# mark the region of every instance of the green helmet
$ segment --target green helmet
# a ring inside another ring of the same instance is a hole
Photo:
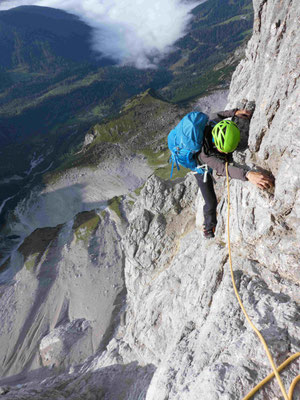
[[[215,125],[212,131],[212,135],[214,139],[215,144],[218,150],[227,153],[233,152],[237,147],[240,141],[240,131],[237,125],[233,121],[229,120],[223,120]]]

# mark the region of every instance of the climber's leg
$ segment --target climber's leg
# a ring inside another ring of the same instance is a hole
[[[216,212],[217,204],[217,200],[216,195],[214,189],[212,176],[209,173],[207,176],[207,182],[203,182],[204,176],[203,174],[194,174],[197,181],[203,197],[205,202],[203,207],[204,221],[204,230],[211,230],[215,227],[217,223]]]

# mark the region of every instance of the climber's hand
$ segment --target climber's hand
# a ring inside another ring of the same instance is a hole
[[[240,117],[238,118],[243,118],[250,119],[252,116],[252,111],[250,110],[244,109],[240,109],[235,112],[235,116]]]
[[[262,189],[269,189],[273,187],[274,185],[274,179],[271,177],[260,172],[257,172],[251,171],[247,173],[247,179],[253,184]]]

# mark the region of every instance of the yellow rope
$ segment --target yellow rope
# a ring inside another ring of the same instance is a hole
[[[283,384],[279,375],[279,371],[284,368],[287,364],[300,355],[300,353],[298,353],[289,358],[289,359],[278,368],[276,366],[274,362],[271,354],[265,340],[262,335],[252,322],[247,313],[244,307],[238,292],[235,282],[232,264],[229,223],[230,221],[230,197],[229,182],[228,163],[226,163],[227,190],[228,194],[228,204],[227,223],[228,245],[229,259],[231,275],[233,287],[238,301],[241,308],[246,318],[250,325],[257,335],[263,345],[273,370],[273,374],[270,375],[258,384],[243,400],[247,400],[269,380],[275,375],[279,385],[282,393],[285,400],[292,400],[293,391],[297,383],[300,379],[300,375],[293,380],[289,393],[289,397],[287,394]]]
[[[293,392],[297,383],[300,381],[300,375],[298,375],[298,376],[293,379],[295,380],[293,380],[289,390],[289,396],[290,400],[292,400],[293,396]],[[300,353],[297,353],[299,357]]]
[[[265,378],[250,391],[243,399],[244,400],[248,400],[264,385],[268,382],[275,376],[274,372],[270,374]],[[300,352],[296,353],[291,356],[277,368],[278,372],[282,371],[284,368],[294,360],[300,356]],[[297,383],[300,379],[300,375],[298,375],[293,381],[289,391],[289,399],[292,399],[293,391]]]

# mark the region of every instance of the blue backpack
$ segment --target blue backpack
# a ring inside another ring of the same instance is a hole
[[[208,116],[201,112],[189,112],[168,135],[168,146],[171,152],[171,156],[170,161],[172,164],[170,179],[173,174],[174,162],[179,170],[179,165],[201,174],[205,172],[202,168],[198,166],[194,155],[201,150],[204,137],[204,129],[208,120]]]

